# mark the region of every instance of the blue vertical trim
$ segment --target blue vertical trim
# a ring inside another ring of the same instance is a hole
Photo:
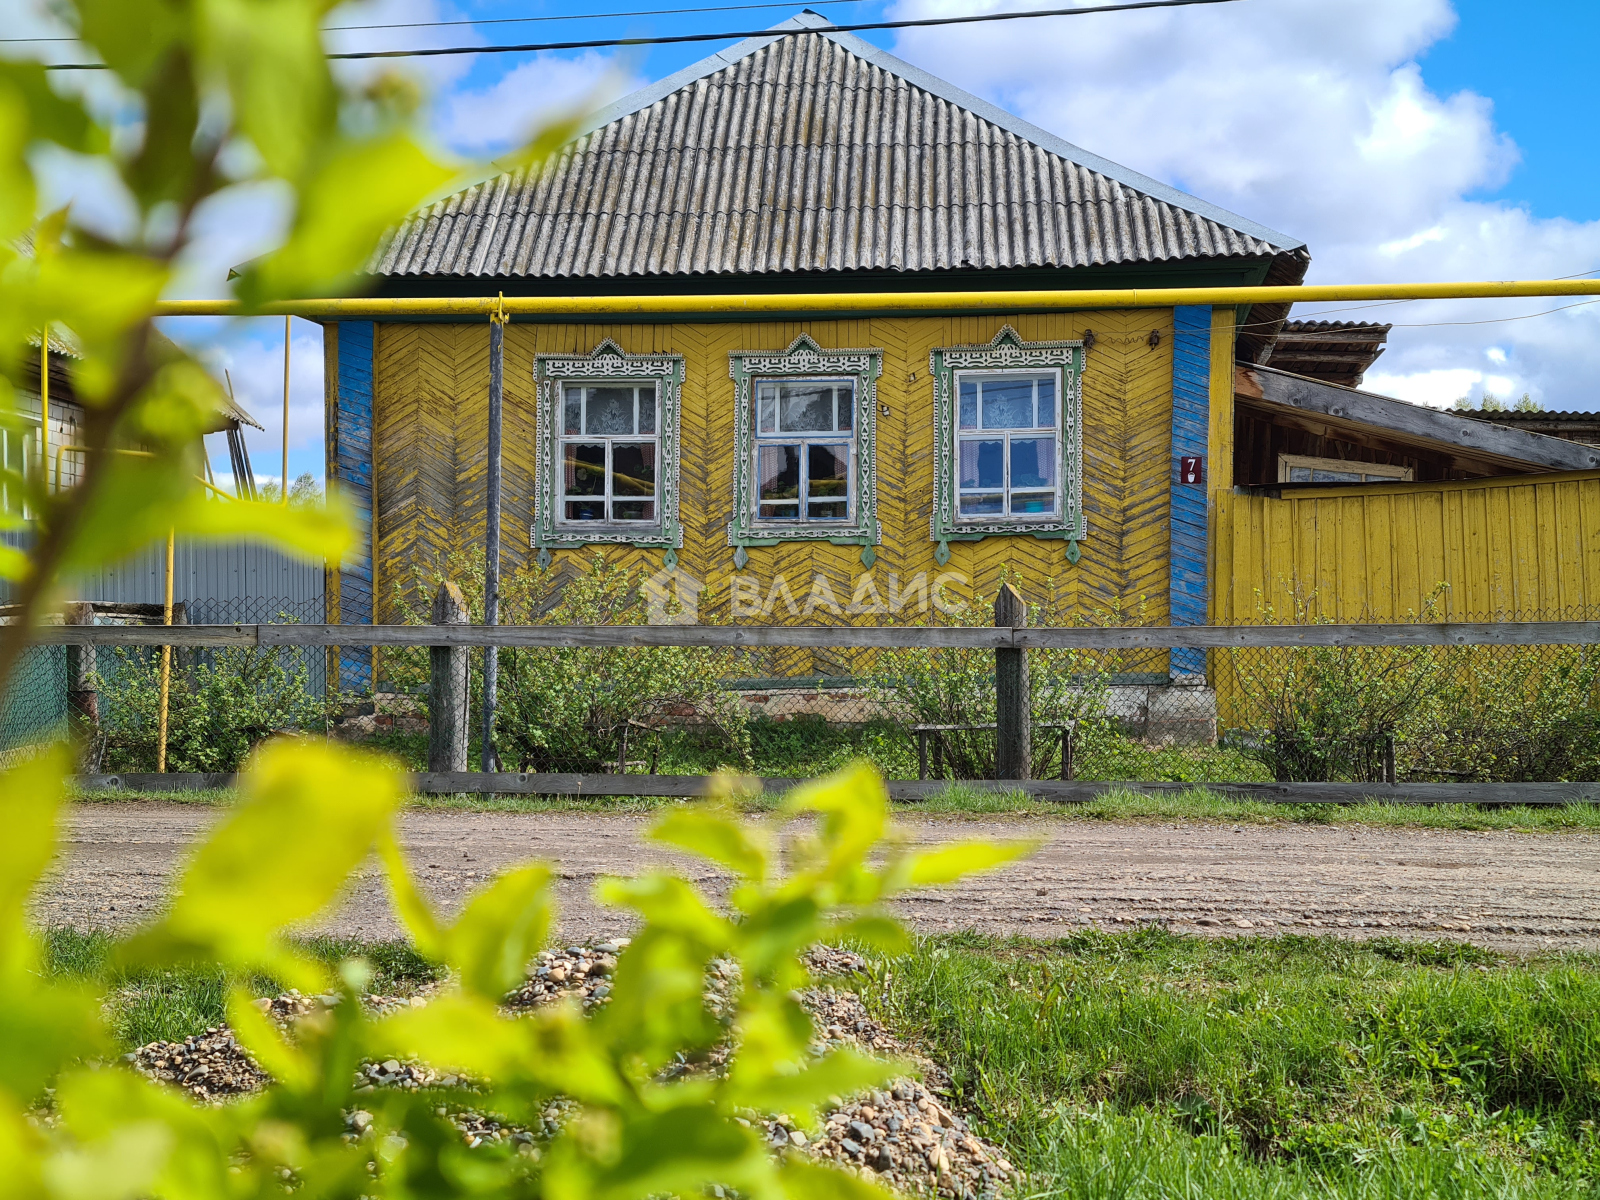
[[[372,519],[373,479],[373,417],[375,324],[363,321],[345,321],[339,323],[336,465],[338,488],[352,512],[357,532],[355,545],[340,565],[340,622],[346,624],[370,624],[374,623]],[[339,674],[341,690],[362,693],[371,692],[373,681],[371,647],[342,648]]]
[[[1201,456],[1208,476],[1212,465],[1207,456],[1209,415],[1211,310],[1209,306],[1181,306],[1174,309],[1173,401],[1171,467],[1171,565],[1170,608],[1172,625],[1201,625],[1206,622],[1208,591],[1207,518],[1207,484],[1180,483],[1180,459],[1185,456]],[[1174,675],[1204,673],[1206,656],[1201,650],[1176,648],[1170,650],[1170,672]]]

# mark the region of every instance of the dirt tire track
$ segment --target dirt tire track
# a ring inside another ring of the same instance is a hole
[[[1184,932],[1221,935],[1297,932],[1469,940],[1495,949],[1600,949],[1600,837],[1587,833],[1475,832],[1377,827],[1080,821],[1071,819],[926,817],[901,814],[899,823],[921,844],[964,838],[1039,835],[1047,841],[1035,858],[952,889],[907,898],[898,907],[922,931],[962,929],[1052,937],[1087,927],[1125,929],[1150,921]],[[717,894],[724,883],[716,872],[640,841],[648,815],[413,811],[403,818],[403,838],[424,888],[446,912],[505,865],[531,858],[551,859],[560,867],[560,937],[598,937],[628,932],[632,922],[592,903],[595,880],[669,864]],[[143,919],[159,908],[175,869],[219,811],[195,806],[132,801],[81,805],[73,811],[63,858],[35,908],[41,922],[116,928]],[[328,932],[366,937],[397,936],[378,873],[364,868]]]

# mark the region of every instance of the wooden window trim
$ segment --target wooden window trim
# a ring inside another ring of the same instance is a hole
[[[538,396],[535,493],[531,541],[542,565],[550,562],[549,550],[609,544],[665,549],[675,565],[677,550],[682,548],[682,530],[679,515],[679,471],[682,389],[685,372],[682,354],[628,354],[607,337],[589,354],[539,354],[535,356],[535,384]],[[657,388],[658,502],[657,522],[568,522],[559,520],[562,502],[560,447],[564,439],[563,390],[568,383],[591,385],[610,383],[638,386],[654,383]]]
[[[938,545],[934,556],[941,566],[950,560],[949,541],[977,540],[989,536],[1027,536],[1064,539],[1068,542],[1067,559],[1075,564],[1080,557],[1079,544],[1088,534],[1083,504],[1082,387],[1085,353],[1082,341],[1025,342],[1010,325],[1004,325],[988,344],[936,348],[930,352],[929,365],[933,380],[936,433],[935,492],[929,535]],[[1046,520],[1008,517],[964,519],[958,518],[957,373],[1040,373],[1053,369],[1060,371],[1057,420],[1059,445],[1058,512]]]

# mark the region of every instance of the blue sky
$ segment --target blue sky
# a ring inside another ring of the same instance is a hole
[[[1595,125],[1596,46],[1600,46],[1600,4],[1592,0],[1536,0],[1514,5],[1497,0],[1455,0],[1460,23],[1454,32],[1430,48],[1420,61],[1425,79],[1439,92],[1475,91],[1493,100],[1495,124],[1515,141],[1522,159],[1501,187],[1484,192],[1484,196],[1527,205],[1537,216],[1589,221],[1600,218],[1600,134]]]
[[[1593,47],[1600,42],[1600,2],[1587,0],[1241,0],[1216,6],[862,34],[870,41],[1095,152],[1302,238],[1312,247],[1312,282],[1541,277],[1600,271],[1600,128],[1593,119]],[[1534,317],[1560,302],[1405,303],[1360,311],[1360,316],[1396,322],[1389,350],[1368,377],[1368,387],[1421,403],[1445,405],[1462,396],[1531,394],[1551,408],[1600,409],[1600,304]],[[433,96],[430,120],[438,138],[465,158],[488,158],[517,142],[547,111],[585,98],[603,100],[679,69],[728,42],[627,50],[410,60]],[[764,28],[797,11],[800,5],[754,11],[337,33],[340,48],[470,44]],[[269,429],[250,438],[258,475],[280,473],[282,325],[264,321],[173,323],[172,331],[230,372],[241,399]],[[585,5],[535,0],[365,0],[334,10],[329,25],[563,15],[686,5],[690,0],[595,0]],[[269,244],[277,220],[269,200],[258,197],[220,208],[183,284],[186,295],[221,294],[226,267]],[[294,322],[290,474],[322,471],[320,331]],[[1044,0],[854,0],[815,6],[837,22],[1047,6]],[[1348,306],[1323,306],[1296,315],[1336,317]]]

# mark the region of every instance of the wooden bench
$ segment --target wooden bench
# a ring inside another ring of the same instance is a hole
[[[959,731],[995,730],[998,724],[991,722],[958,724],[919,724],[911,726],[910,730],[917,740],[920,781],[928,779],[928,745],[931,736],[933,744],[933,764],[936,777],[943,778],[944,754],[943,733]],[[1065,722],[1037,722],[1034,727],[1043,730],[1059,730],[1061,738],[1061,765],[1060,780],[1074,779],[1074,745],[1077,720],[1070,720]]]

